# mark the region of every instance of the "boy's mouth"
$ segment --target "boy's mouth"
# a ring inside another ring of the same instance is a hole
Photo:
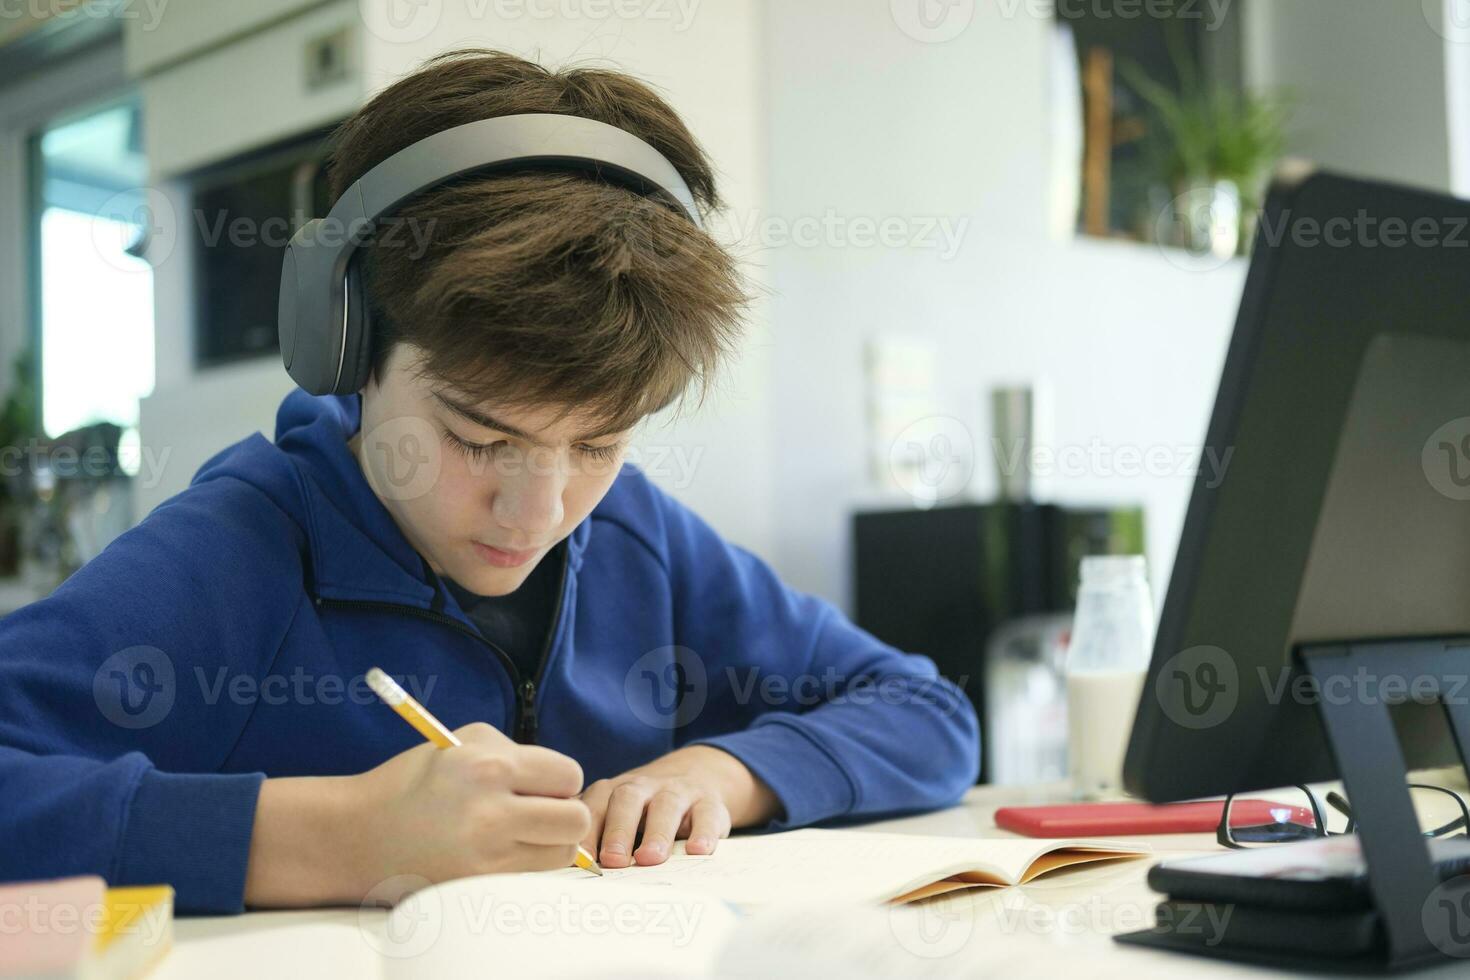
[[[510,551],[490,546],[477,541],[471,541],[473,548],[478,557],[485,562],[496,567],[509,568],[523,565],[532,559],[538,553],[537,549],[522,551]]]

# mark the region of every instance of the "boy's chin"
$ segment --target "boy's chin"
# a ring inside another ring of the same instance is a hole
[[[471,554],[467,559],[461,558],[451,567],[446,567],[447,575],[461,587],[475,594],[483,596],[495,596],[509,594],[519,588],[541,560],[540,556],[520,566],[505,568],[491,566]]]

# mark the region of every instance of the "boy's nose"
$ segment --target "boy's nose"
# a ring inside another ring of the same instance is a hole
[[[506,542],[507,546],[528,547],[543,545],[560,525],[564,517],[562,501],[562,480],[553,475],[531,477],[500,487],[492,505],[492,512],[498,525],[521,537],[514,541]]]

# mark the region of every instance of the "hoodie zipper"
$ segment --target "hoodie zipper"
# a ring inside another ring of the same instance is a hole
[[[563,608],[569,556],[564,557],[556,604],[534,677],[525,678],[507,653],[476,630],[445,614],[410,605],[377,600],[352,600],[315,597],[314,604],[319,608],[356,609],[394,613],[441,624],[476,640],[494,652],[510,675],[516,700],[516,714],[513,728],[515,741],[526,744],[534,743],[538,729],[536,696],[546,668]]]

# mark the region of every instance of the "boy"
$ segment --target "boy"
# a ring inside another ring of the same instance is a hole
[[[705,854],[734,827],[774,829],[946,805],[976,778],[977,724],[966,698],[924,659],[880,644],[823,602],[785,587],[761,561],[721,538],[622,459],[633,426],[709,377],[734,340],[744,296],[734,261],[708,236],[664,204],[584,174],[538,171],[472,175],[422,192],[399,211],[429,233],[423,251],[378,244],[361,257],[376,324],[369,382],[354,396],[289,395],[280,407],[274,444],[257,434],[216,455],[190,484],[45,599],[0,622],[0,880],[96,872],[113,884],[168,881],[186,912],[356,902],[388,880],[565,867],[582,842],[608,867],[661,863],[676,839]],[[709,161],[671,109],[642,83],[606,70],[556,73],[497,51],[467,50],[442,55],[379,94],[335,133],[330,175],[334,198],[381,160],[435,132],[478,119],[524,113],[579,115],[622,128],[657,148],[680,172],[701,210],[719,205]],[[362,675],[379,665],[463,738],[463,748],[436,751],[367,694]]]

